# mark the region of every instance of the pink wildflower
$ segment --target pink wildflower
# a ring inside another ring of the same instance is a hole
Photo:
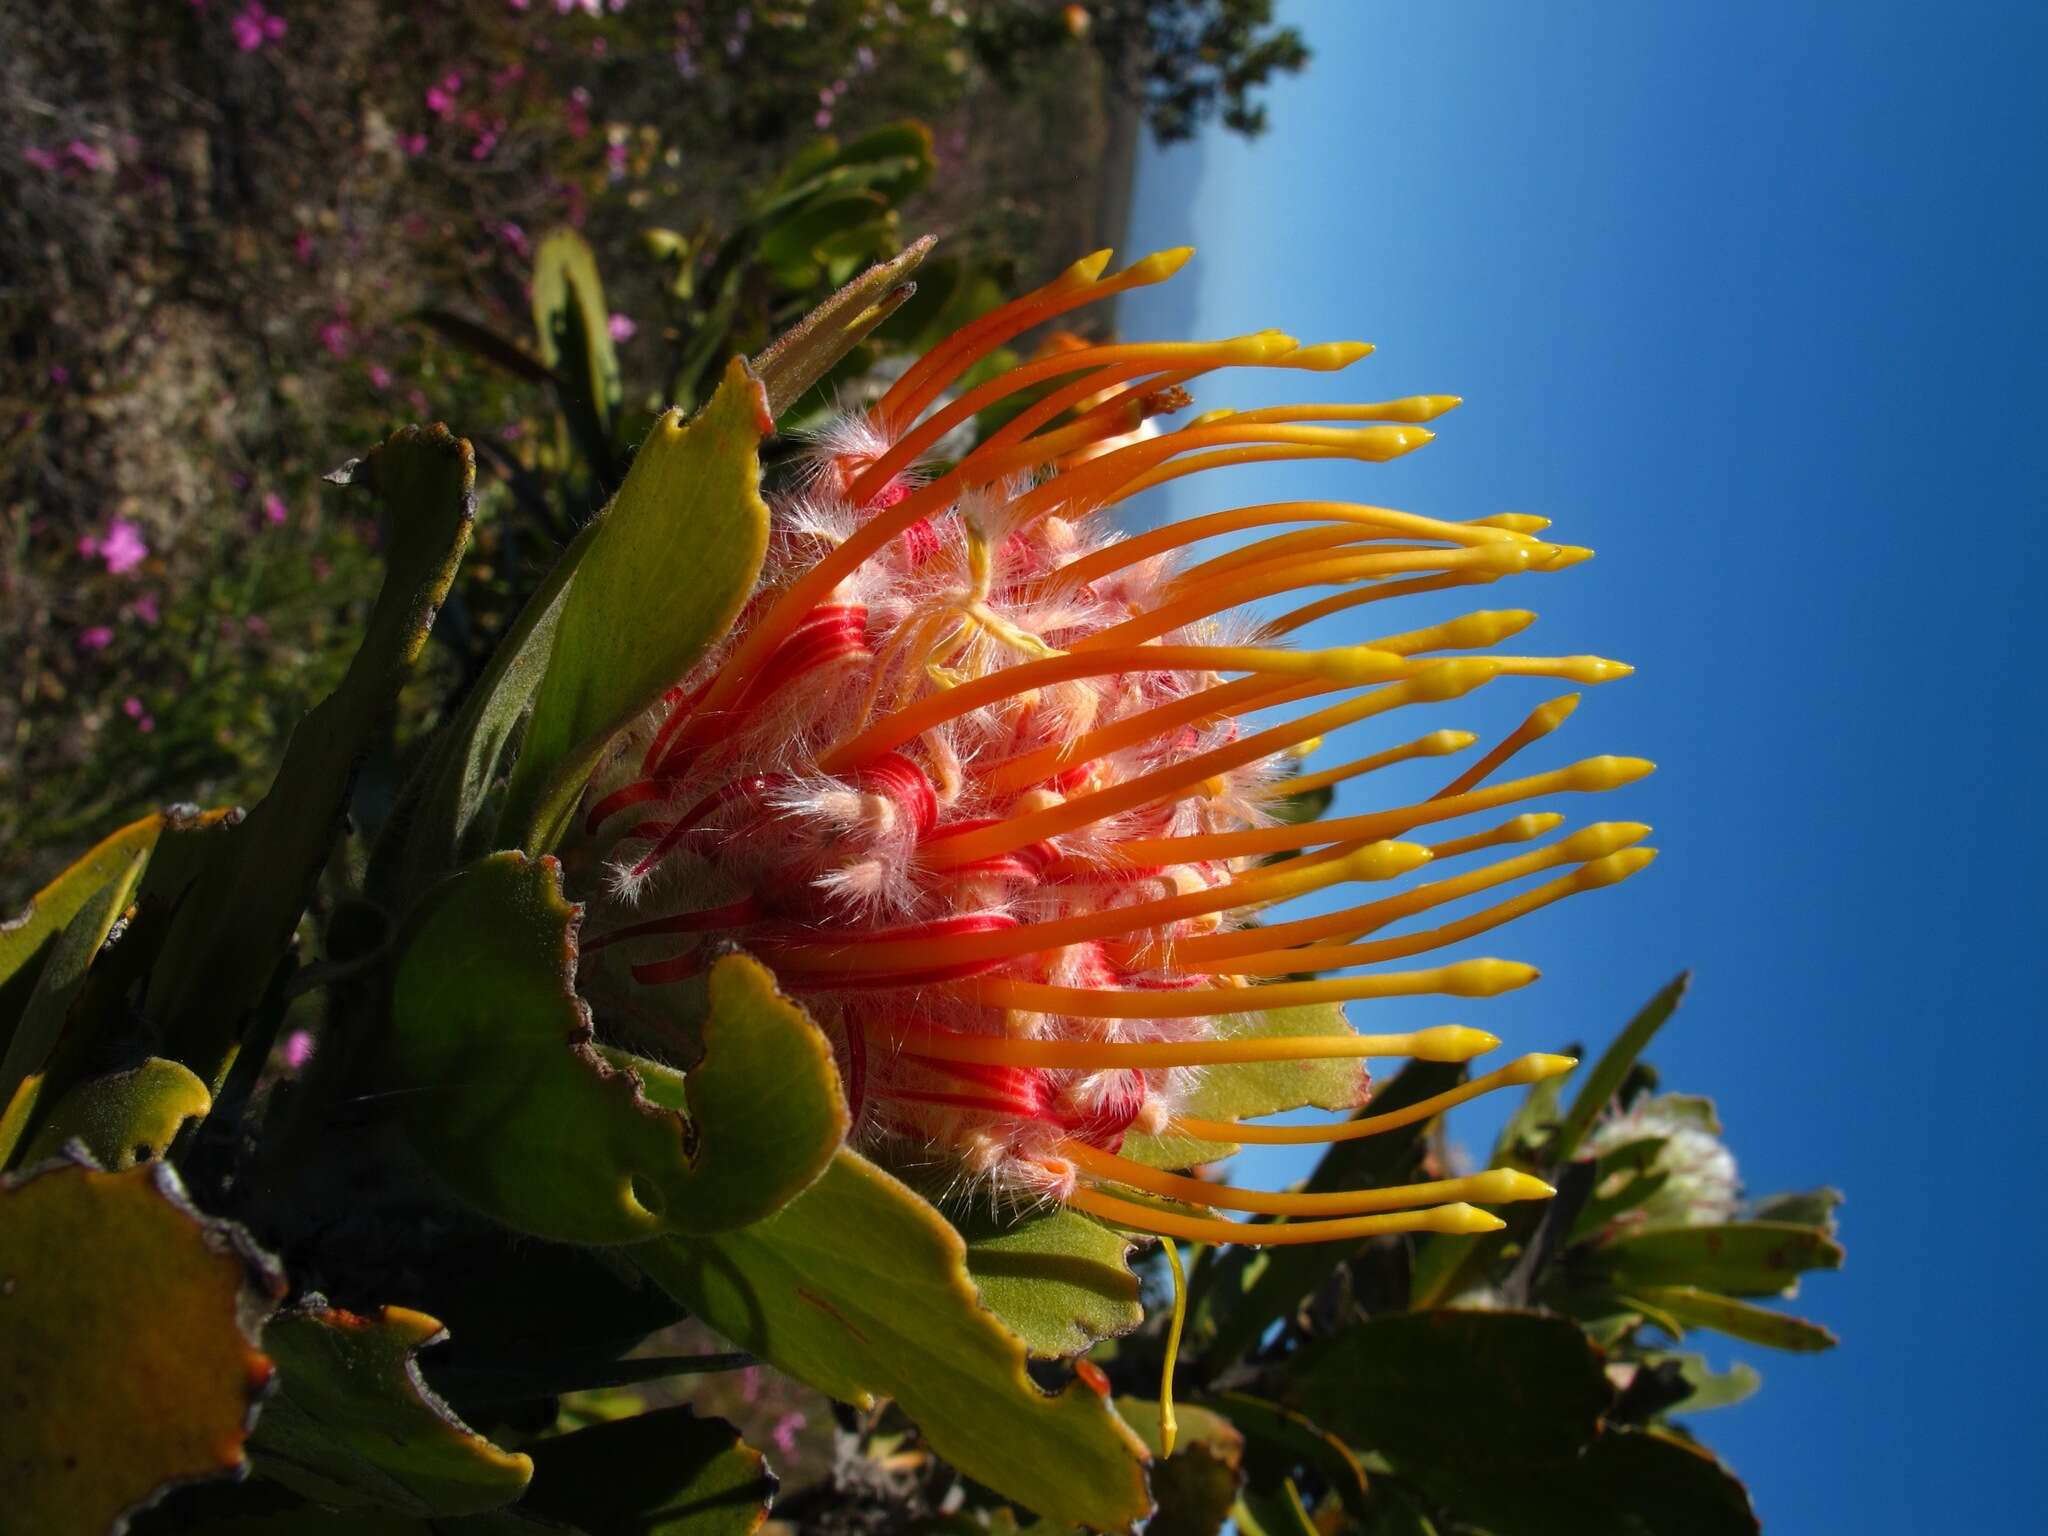
[[[402,153],[409,159],[415,159],[424,154],[428,146],[427,134],[417,132],[410,134],[402,134],[398,136],[397,143]]]
[[[793,1456],[797,1450],[798,1434],[808,1422],[807,1415],[799,1411],[790,1411],[779,1416],[771,1429],[771,1437],[781,1453],[786,1456]]]
[[[76,644],[80,650],[94,652],[103,650],[110,645],[114,637],[114,632],[110,626],[96,625],[87,628],[78,634]]]
[[[248,615],[243,622],[243,629],[249,637],[260,642],[268,640],[272,632],[267,620],[259,615]]]
[[[1167,278],[1188,254],[1168,251],[1105,279],[1106,252],[968,325],[909,368],[878,402],[816,435],[804,483],[775,497],[761,583],[728,637],[629,731],[591,784],[564,863],[609,868],[609,890],[591,892],[581,955],[612,986],[652,991],[691,981],[734,941],[765,963],[832,1039],[860,1141],[944,1161],[1017,1201],[1057,1200],[1126,1228],[1212,1242],[1355,1242],[1380,1232],[1497,1230],[1503,1223],[1468,1203],[1542,1198],[1549,1187],[1508,1169],[1411,1188],[1287,1194],[1237,1189],[1151,1168],[1119,1151],[1129,1134],[1234,1142],[1337,1142],[1387,1125],[1246,1126],[1203,1119],[1192,1095],[1208,1065],[1358,1059],[1351,1102],[1364,1102],[1366,1056],[1465,1061],[1499,1042],[1459,1025],[1381,1036],[1244,1037],[1225,1022],[1243,1011],[1420,995],[1491,996],[1533,981],[1533,967],[1497,959],[1351,974],[1466,940],[1552,902],[1628,878],[1651,858],[1638,823],[1602,823],[1520,856],[1355,906],[1328,897],[1546,833],[1563,818],[1535,814],[1428,846],[1403,836],[1484,811],[1634,782],[1651,764],[1610,757],[1488,786],[1513,753],[1562,722],[1576,696],[1554,701],[1437,793],[1322,822],[1285,816],[1289,798],[1475,744],[1472,733],[1440,730],[1340,767],[1301,775],[1300,755],[1328,732],[1462,697],[1506,675],[1598,683],[1630,669],[1595,657],[1477,656],[1533,622],[1526,611],[1484,611],[1330,650],[1293,650],[1278,642],[1316,619],[1407,595],[1569,567],[1590,552],[1538,539],[1542,522],[1514,515],[1453,522],[1343,501],[1283,502],[1232,508],[1123,538],[1113,510],[1143,490],[1214,467],[1313,458],[1382,463],[1423,447],[1454,396],[1216,411],[1147,438],[1137,428],[1192,404],[1184,384],[1226,367],[1331,373],[1371,350],[1262,332],[1221,341],[1058,348],[948,399],[970,369],[1017,337],[1086,304]],[[1382,930],[1543,870],[1549,882],[1442,926],[1381,937]],[[1025,410],[939,472],[924,465],[960,424],[1020,393]],[[1569,1059],[1534,1055],[1476,1081],[1471,1091],[1557,1076]],[[1320,915],[1274,921],[1272,906],[1321,893]],[[1248,1226],[1207,1214],[1220,1209],[1311,1218]],[[1242,607],[1329,594],[1255,621]],[[1126,1189],[1197,1211],[1129,1200]]]
[[[284,18],[268,11],[258,0],[249,0],[242,11],[230,20],[230,31],[239,50],[246,53],[259,51],[269,44],[281,41],[289,29]]]
[[[607,323],[608,334],[614,342],[623,342],[631,339],[637,332],[638,327],[635,321],[623,313],[613,312],[609,317]]]
[[[288,1071],[300,1072],[312,1061],[316,1048],[316,1040],[311,1030],[300,1028],[290,1032],[282,1043],[280,1051],[283,1064]]]
[[[142,563],[150,551],[137,526],[125,519],[117,517],[110,521],[107,532],[98,538],[81,539],[78,546],[80,553],[103,560],[108,574],[124,575]]]
[[[511,221],[501,221],[497,227],[497,235],[522,258],[530,256],[530,243],[524,229],[518,224]]]
[[[128,604],[126,610],[128,614],[146,625],[153,626],[159,623],[161,618],[159,599],[155,593],[143,593]]]
[[[329,354],[338,359],[349,357],[354,345],[354,332],[344,316],[338,315],[320,327],[317,334],[322,346]]]
[[[288,517],[288,505],[282,497],[273,491],[264,493],[260,505],[260,515],[263,523],[270,526],[279,526],[285,523]]]
[[[430,112],[444,121],[452,119],[458,109],[462,78],[458,73],[450,72],[437,82],[428,86],[425,92],[425,102]]]
[[[59,364],[50,367],[47,374],[50,382],[60,388],[66,386],[70,380],[70,372],[66,366]]]
[[[73,139],[66,147],[65,153],[73,161],[89,172],[101,170],[108,164],[106,156],[94,146],[83,140]]]
[[[28,163],[38,169],[47,173],[56,173],[61,167],[61,160],[55,152],[39,146],[27,146],[22,151],[22,158]]]
[[[155,721],[153,715],[147,711],[139,697],[131,695],[124,700],[122,707],[124,714],[135,722],[136,728],[143,733],[151,733],[155,728]]]
[[[380,392],[390,386],[393,377],[389,369],[379,364],[372,364],[366,372],[372,388]]]

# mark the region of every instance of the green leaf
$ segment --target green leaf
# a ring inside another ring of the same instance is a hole
[[[49,1091],[65,1091],[67,1073],[54,1060],[73,1003],[113,925],[128,904],[148,853],[149,844],[134,833],[145,823],[135,823],[102,844],[45,891],[62,888],[60,898],[32,907],[23,924],[69,909],[69,914],[51,943],[39,946],[38,965],[22,974],[34,977],[17,1024],[0,1056],[0,1167],[21,1161],[11,1155],[35,1123],[37,1107]],[[104,878],[80,898],[76,876],[88,869]],[[75,1060],[83,1054],[84,1040],[75,1040],[66,1054]],[[118,857],[100,852],[124,838]]]
[[[601,482],[608,484],[616,478],[612,431],[622,395],[620,372],[609,329],[609,314],[594,254],[586,241],[575,230],[559,226],[545,233],[537,248],[532,289],[532,309],[542,363],[556,379],[563,412],[588,464]]]
[[[1272,1492],[1246,1487],[1234,1513],[1239,1531],[1245,1536],[1320,1536],[1320,1532],[1303,1503],[1299,1491],[1291,1479],[1286,1479]]]
[[[1360,1450],[1377,1451],[1427,1488],[1486,1463],[1503,1466],[1572,1458],[1592,1438],[1612,1397],[1601,1357],[1578,1327],[1566,1319],[1525,1312],[1444,1310],[1381,1315],[1304,1348],[1294,1357],[1283,1399]]]
[[[1736,1296],[1767,1296],[1791,1293],[1801,1272],[1841,1267],[1843,1248],[1819,1229],[1783,1222],[1739,1222],[1648,1230],[1611,1239],[1597,1254],[1622,1289],[1637,1290],[1644,1286],[1692,1284]]]
[[[121,1530],[127,1516],[179,1484],[238,1474],[249,1422],[272,1371],[252,1336],[284,1288],[274,1264],[234,1225],[209,1219],[191,1206],[175,1173],[162,1161],[111,1174],[74,1161],[61,1161],[0,1182],[0,1361],[4,1361],[5,1389],[0,1391],[0,1446],[6,1447],[6,1524],[20,1532],[79,1533]]]
[[[144,1012],[160,1028],[158,1054],[182,1062],[216,1093],[248,1024],[286,951],[342,827],[356,770],[424,647],[430,626],[455,577],[473,520],[475,468],[470,445],[438,426],[405,428],[344,473],[349,484],[369,484],[385,504],[387,573],[358,649],[337,689],[298,722],[271,790],[246,818],[204,838],[204,860],[176,912],[151,975]]]
[[[483,812],[508,741],[531,702],[547,666],[566,595],[582,559],[603,524],[594,520],[573,540],[522,609],[511,630],[502,639],[457,716],[440,736],[421,776],[418,799],[403,828],[404,895],[415,898],[434,878],[490,850],[482,845],[493,830]]]
[[[1756,1524],[1741,1486],[1711,1457],[1654,1432],[1600,1425],[1612,1396],[1600,1354],[1570,1320],[1531,1313],[1442,1311],[1379,1316],[1300,1352],[1287,1395],[1359,1449],[1375,1451],[1446,1513],[1497,1536],[1754,1536]]]
[[[1645,1363],[1652,1364],[1677,1360],[1684,1379],[1691,1389],[1691,1394],[1668,1411],[1675,1414],[1690,1414],[1733,1405],[1746,1400],[1760,1388],[1763,1378],[1753,1367],[1743,1362],[1735,1362],[1727,1371],[1717,1372],[1698,1354],[1649,1355]]]
[[[412,312],[410,319],[527,383],[560,383],[550,367],[528,352],[523,346],[482,324],[446,310],[429,307]]]
[[[1195,1117],[1236,1122],[1306,1106],[1335,1111],[1354,1110],[1366,1099],[1370,1081],[1363,1062],[1353,1058],[1240,1063],[1206,1068],[1185,1101],[1181,1112]],[[1353,1035],[1341,1005],[1329,1004],[1276,1009],[1220,1016],[1215,1021],[1217,1038],[1229,1039]],[[1204,1142],[1184,1135],[1127,1136],[1121,1155],[1152,1167],[1185,1168],[1227,1157],[1239,1149],[1236,1144]]]
[[[1635,1016],[1581,1081],[1579,1092],[1547,1150],[1551,1162],[1562,1163],[1571,1159],[1597,1118],[1623,1084],[1631,1067],[1679,1004],[1690,984],[1690,973],[1685,971],[1668,983]]]
[[[339,1508],[387,1510],[419,1516],[458,1516],[497,1508],[517,1498],[533,1473],[527,1456],[502,1450],[467,1427],[424,1385],[415,1356],[448,1335],[438,1320],[407,1308],[386,1307],[373,1317],[358,1316],[309,1297],[305,1305],[272,1319],[262,1339],[280,1371],[279,1393],[265,1408],[249,1445],[258,1471],[303,1496]]]
[[[1780,1312],[1692,1286],[1637,1286],[1624,1293],[1623,1301],[1649,1309],[1666,1330],[1674,1322],[1685,1327],[1705,1328],[1761,1345],[1794,1352],[1819,1352],[1836,1346],[1838,1337],[1823,1326]]]
[[[980,1305],[959,1233],[904,1185],[852,1152],[842,1150],[824,1177],[777,1215],[748,1228],[701,1239],[663,1238],[630,1251],[655,1280],[731,1341],[836,1399],[866,1405],[878,1394],[893,1397],[939,1455],[972,1478],[1053,1520],[1120,1530],[1147,1512],[1141,1445],[1103,1399],[1078,1382],[1049,1397],[1027,1378],[1025,1346]]]
[[[1273,1322],[1290,1314],[1363,1244],[1319,1243],[1277,1247],[1265,1254],[1258,1268],[1226,1272],[1218,1286],[1237,1281],[1241,1288],[1234,1297],[1213,1291],[1205,1298],[1205,1311],[1218,1317],[1217,1329],[1201,1354],[1205,1368],[1217,1372],[1255,1344]],[[1331,1143],[1304,1188],[1317,1193],[1378,1187],[1405,1182],[1418,1164],[1421,1143],[1430,1123],[1426,1121],[1374,1136]],[[1388,1114],[1452,1089],[1464,1081],[1465,1067],[1457,1064],[1411,1061],[1371,1098],[1360,1114]]]
[[[1255,1471],[1262,1454],[1312,1467],[1356,1519],[1368,1518],[1368,1488],[1365,1474],[1355,1454],[1340,1440],[1303,1415],[1266,1400],[1239,1392],[1222,1392],[1210,1399],[1212,1406],[1227,1417],[1251,1442],[1250,1458]]]
[[[152,1057],[138,1066],[79,1082],[52,1108],[20,1159],[28,1165],[56,1155],[65,1142],[77,1138],[100,1168],[121,1170],[163,1155],[185,1121],[204,1118],[213,1103],[206,1086],[181,1064]]]
[[[819,1176],[844,1136],[847,1114],[829,1043],[752,958],[731,954],[711,967],[702,1061],[689,1073],[596,1047],[588,1009],[574,990],[578,908],[563,899],[557,862],[509,852],[489,857],[446,882],[424,901],[396,973],[391,1066],[410,1112],[411,1135],[446,1182],[485,1213],[524,1232],[576,1243],[630,1242],[666,1230],[705,1231],[755,1221],[780,1207]]]
[[[1823,1187],[1810,1191],[1775,1195],[1754,1202],[1752,1216],[1757,1220],[1789,1223],[1820,1228],[1832,1236],[1836,1230],[1835,1211],[1846,1199],[1841,1190],[1830,1187]]]
[[[553,647],[507,793],[500,841],[542,853],[558,842],[591,771],[616,733],[647,710],[727,633],[753,589],[766,549],[768,514],[760,495],[759,441],[773,426],[758,382],[736,358],[710,404],[687,424],[672,410],[656,423],[582,558],[556,624]]]
[[[13,1030],[43,967],[63,931],[86,904],[149,853],[165,822],[164,816],[150,814],[111,833],[37,892],[19,915],[0,923],[0,1054],[9,1050]],[[8,1094],[0,1090],[0,1104],[5,1104]]]
[[[1242,1468],[1244,1436],[1229,1420],[1197,1404],[1177,1404],[1178,1433],[1174,1455],[1161,1461],[1160,1403],[1126,1396],[1116,1399],[1116,1410],[1144,1441],[1153,1458],[1149,1486],[1158,1509],[1146,1526],[1147,1536],[1215,1536],[1228,1518],[1243,1483]]]
[[[907,280],[936,242],[928,236],[918,239],[898,255],[869,269],[812,311],[756,358],[753,367],[765,390],[770,417],[779,418],[824,375],[916,292],[916,284]]]
[[[717,1418],[699,1418],[687,1407],[672,1407],[586,1428],[538,1442],[533,1448],[534,1483],[520,1506],[594,1536],[750,1536],[762,1526],[778,1485],[762,1454],[745,1444],[731,1424]]]
[[[1065,1358],[1077,1355],[1103,1339],[1127,1334],[1144,1322],[1137,1279],[1127,1264],[1130,1240],[1098,1222],[1062,1208],[1012,1221],[953,1213],[967,1245],[967,1264],[982,1301],[1036,1356]]]

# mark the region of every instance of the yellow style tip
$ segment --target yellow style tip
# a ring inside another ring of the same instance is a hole
[[[1560,658],[1563,664],[1559,669],[1561,675],[1573,681],[1594,685],[1631,676],[1635,669],[1631,664],[1597,656],[1578,655]]]
[[[1487,997],[1518,989],[1537,980],[1541,973],[1535,966],[1524,963],[1493,958],[1486,958],[1460,962],[1443,968],[1440,978],[1441,990],[1453,996]]]
[[[1395,878],[1413,871],[1432,861],[1435,853],[1427,847],[1409,842],[1389,840],[1371,844],[1346,857],[1343,862],[1347,879],[1363,882],[1381,881]]]
[[[1552,812],[1521,813],[1502,824],[1499,833],[1502,840],[1508,842],[1527,842],[1547,833],[1562,823],[1565,818],[1562,813]]]
[[[1285,367],[1308,371],[1335,372],[1350,366],[1376,350],[1373,344],[1353,341],[1311,344],[1299,347],[1276,361]]]
[[[1440,702],[1466,695],[1500,674],[1501,663],[1485,658],[1456,658],[1431,665],[1409,679],[1406,685],[1416,702]]]
[[[1317,653],[1320,660],[1327,664],[1323,674],[1334,680],[1350,683],[1366,683],[1383,681],[1404,675],[1412,665],[1408,659],[1394,653],[1375,649],[1369,646],[1346,646]]]
[[[1426,1230],[1449,1235],[1479,1235],[1501,1230],[1507,1223],[1500,1218],[1471,1205],[1461,1202],[1436,1208],[1425,1214],[1431,1218]]]
[[[1492,1203],[1507,1203],[1550,1198],[1556,1194],[1555,1188],[1539,1178],[1516,1170],[1502,1168],[1489,1170],[1462,1181],[1472,1199]]]
[[[1123,275],[1134,283],[1148,284],[1164,281],[1182,269],[1195,254],[1195,248],[1190,245],[1167,249],[1147,255],[1131,265]]]
[[[1566,772],[1570,786],[1575,789],[1587,791],[1601,791],[1621,787],[1640,780],[1655,771],[1656,765],[1651,761],[1636,757],[1606,755],[1584,760],[1571,766]]]
[[[1541,568],[1546,571],[1554,571],[1566,569],[1593,558],[1596,552],[1588,547],[1569,545],[1549,545],[1553,553]]]
[[[1587,863],[1578,872],[1576,878],[1582,888],[1591,889],[1618,884],[1644,869],[1655,860],[1658,851],[1653,848],[1634,847],[1622,850]]]
[[[1549,701],[1532,712],[1528,720],[1528,729],[1543,734],[1548,734],[1563,724],[1576,711],[1583,697],[1575,692]]]
[[[1501,513],[1473,520],[1469,526],[1493,528],[1529,535],[1539,533],[1552,526],[1552,520],[1538,515],[1519,513]]]
[[[1569,836],[1558,845],[1558,851],[1565,859],[1576,862],[1597,860],[1632,846],[1648,836],[1651,830],[1650,825],[1638,822],[1618,821],[1593,824]]]
[[[1497,1037],[1485,1031],[1461,1025],[1445,1025],[1422,1030],[1411,1036],[1410,1054],[1420,1060],[1438,1062],[1462,1063],[1496,1048],[1500,1043]]]
[[[1107,268],[1114,255],[1113,248],[1104,248],[1091,253],[1077,260],[1061,273],[1059,281],[1064,285],[1091,285],[1099,279]]]
[[[1424,736],[1417,743],[1417,750],[1424,756],[1444,756],[1468,749],[1478,741],[1477,733],[1461,730],[1440,730]]]
[[[1566,1055],[1550,1053],[1529,1053],[1517,1059],[1502,1070],[1502,1081],[1505,1085],[1528,1086],[1567,1074],[1578,1066],[1578,1059]]]

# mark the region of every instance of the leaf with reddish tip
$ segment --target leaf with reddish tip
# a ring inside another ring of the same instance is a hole
[[[6,1519],[13,1530],[55,1533],[123,1531],[128,1518],[179,1484],[236,1474],[242,1466],[249,1425],[273,1371],[253,1338],[284,1288],[275,1264],[238,1227],[206,1217],[190,1204],[173,1170],[159,1161],[114,1174],[74,1161],[61,1161],[0,1182],[0,1361],[6,1362],[6,1391],[0,1391],[0,1441],[6,1460]]]
[[[1357,1109],[1369,1093],[1369,1076],[1363,1059],[1328,1059],[1239,1063],[1206,1068],[1179,1108],[1190,1117],[1237,1122],[1308,1106],[1335,1111]],[[1220,1016],[1215,1022],[1217,1038],[1232,1039],[1354,1035],[1341,1005],[1323,1004]],[[1169,1133],[1158,1136],[1128,1135],[1121,1155],[1154,1167],[1185,1168],[1227,1157],[1237,1150],[1236,1144],[1199,1141],[1191,1137]]]
[[[760,1220],[818,1178],[843,1138],[849,1120],[828,1041],[751,957],[729,955],[712,966],[700,1061],[689,1073],[595,1046],[589,1011],[575,990],[579,908],[563,898],[557,862],[509,852],[490,856],[442,884],[421,905],[396,974],[389,1069],[409,1108],[411,1135],[443,1178],[478,1209],[521,1231],[572,1243],[627,1243],[667,1230],[713,1230]]]
[[[256,1469],[279,1484],[329,1507],[389,1510],[421,1516],[460,1516],[497,1508],[518,1497],[533,1474],[528,1456],[502,1450],[464,1424],[426,1385],[419,1372],[417,1352],[448,1337],[438,1320],[409,1308],[387,1307],[371,1318],[308,1300],[308,1304],[273,1318],[262,1339],[278,1367],[278,1393],[264,1409],[249,1446]]]
[[[631,1249],[631,1259],[726,1338],[833,1397],[858,1404],[892,1396],[937,1453],[965,1474],[1054,1520],[1120,1531],[1148,1512],[1142,1444],[1102,1397],[1079,1381],[1048,1397],[1026,1376],[1026,1348],[979,1303],[960,1234],[911,1190],[855,1153],[842,1150],[824,1177],[777,1215],[756,1225],[702,1239],[666,1238]]]
[[[616,733],[654,705],[730,629],[755,585],[766,548],[769,513],[760,495],[759,442],[773,427],[759,381],[735,358],[711,402],[689,422],[672,410],[657,420],[583,554],[563,605],[500,819],[501,842],[538,853],[557,844],[590,773]]]

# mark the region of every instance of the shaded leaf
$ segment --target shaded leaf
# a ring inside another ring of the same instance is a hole
[[[609,329],[609,314],[595,257],[588,243],[573,228],[557,227],[547,232],[536,247],[531,306],[543,365],[556,382],[563,412],[588,464],[601,481],[610,484],[614,478],[613,428],[622,394],[620,371]]]
[[[1061,1209],[1006,1221],[955,1217],[967,1245],[967,1266],[983,1302],[1034,1355],[1070,1358],[1103,1339],[1127,1334],[1143,1322],[1138,1280],[1126,1262],[1132,1245],[1126,1237],[1078,1213]]]
[[[380,1509],[415,1515],[464,1515],[497,1508],[518,1497],[533,1471],[527,1456],[502,1450],[461,1422],[425,1385],[415,1355],[448,1335],[436,1319],[408,1309],[389,1306],[370,1318],[308,1300],[307,1304],[271,1320],[263,1339],[279,1370],[279,1393],[265,1408],[249,1447],[258,1471],[304,1496],[333,1507]]]
[[[823,1171],[844,1135],[848,1117],[829,1045],[798,1007],[779,996],[768,973],[748,956],[729,955],[712,966],[701,1063],[688,1074],[595,1046],[588,1008],[574,990],[578,909],[563,898],[556,861],[510,852],[491,856],[440,886],[423,905],[395,978],[391,1065],[406,1094],[412,1137],[449,1185],[494,1219],[535,1235],[576,1242],[628,1242],[665,1230],[709,1230],[758,1220],[794,1196]]]
[[[1366,1520],[1369,1508],[1366,1476],[1354,1452],[1340,1440],[1303,1415],[1266,1400],[1237,1391],[1216,1394],[1210,1403],[1244,1433],[1249,1443],[1248,1460],[1256,1472],[1261,1454],[1312,1466],[1355,1518]]]
[[[360,646],[338,688],[298,722],[271,790],[246,818],[204,839],[204,863],[176,911],[150,980],[145,1012],[161,1029],[159,1054],[182,1062],[214,1090],[294,933],[341,827],[357,769],[425,644],[431,624],[455,576],[473,521],[475,469],[469,445],[438,426],[402,429],[347,472],[348,483],[372,486],[386,508],[385,577]]]
[[[428,307],[416,311],[410,316],[412,320],[517,378],[529,383],[559,383],[550,367],[517,343],[480,323],[446,310]]]
[[[1660,1285],[1696,1285],[1735,1296],[1766,1296],[1790,1293],[1801,1273],[1817,1269],[1839,1269],[1843,1258],[1842,1246],[1816,1228],[1780,1222],[1738,1222],[1684,1227],[1659,1228],[1615,1237],[1596,1250],[1600,1263],[1625,1290]]]
[[[664,1238],[631,1251],[650,1275],[731,1341],[835,1398],[864,1405],[880,1394],[893,1397],[937,1453],[969,1476],[1053,1519],[1119,1530],[1148,1511],[1140,1443],[1101,1397],[1077,1382],[1047,1397],[1025,1375],[1025,1347],[980,1305],[959,1234],[909,1189],[858,1155],[842,1149],[823,1178],[776,1216],[746,1228],[701,1239]]]
[[[590,773],[614,734],[648,709],[729,630],[755,585],[766,546],[768,516],[759,492],[758,443],[773,425],[758,382],[736,358],[709,405],[687,424],[674,410],[664,414],[641,446],[624,484],[591,536],[557,621],[552,649],[508,789],[500,842],[543,853],[556,844]]]
[[[21,1158],[28,1165],[57,1154],[66,1142],[76,1137],[99,1167],[118,1171],[163,1155],[185,1121],[204,1118],[213,1103],[205,1085],[181,1064],[152,1057],[135,1067],[78,1082],[49,1112]]]
[[[591,1536],[750,1536],[764,1523],[778,1485],[762,1454],[744,1443],[732,1425],[717,1418],[699,1418],[687,1407],[673,1407],[591,1426],[534,1445],[534,1482],[520,1508],[570,1524]]]
[[[249,1425],[272,1371],[252,1337],[284,1288],[276,1267],[236,1226],[208,1218],[191,1206],[173,1170],[157,1161],[115,1174],[62,1160],[0,1183],[0,1360],[5,1362],[6,1390],[0,1392],[0,1443],[6,1454],[6,1519],[13,1529],[58,1535],[124,1530],[128,1518],[177,1484],[238,1473]]]
[[[1116,1410],[1142,1439],[1154,1459],[1148,1480],[1157,1509],[1146,1527],[1147,1536],[1215,1536],[1229,1517],[1242,1485],[1243,1435],[1229,1420],[1199,1405],[1179,1403],[1176,1412],[1178,1431],[1174,1455],[1161,1461],[1160,1403],[1128,1396],[1116,1399]]]
[[[1235,1512],[1238,1528],[1245,1536],[1321,1536],[1319,1529],[1310,1516],[1293,1481],[1288,1478],[1270,1492],[1247,1487]]]
[[[1638,1286],[1621,1299],[1649,1310],[1653,1319],[1670,1331],[1670,1325],[1707,1328],[1760,1345],[1796,1352],[1819,1352],[1833,1347],[1840,1341],[1830,1330],[1806,1320],[1692,1286]]]

